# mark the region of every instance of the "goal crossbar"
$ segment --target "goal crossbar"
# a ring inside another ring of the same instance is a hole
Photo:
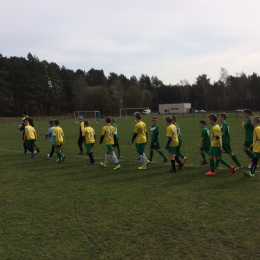
[[[78,123],[78,118],[81,116],[88,118],[89,116],[89,114],[93,114],[93,118],[95,118],[95,122],[100,122],[100,111],[74,111],[75,123]]]

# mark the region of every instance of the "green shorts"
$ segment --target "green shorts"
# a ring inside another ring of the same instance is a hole
[[[90,143],[86,144],[87,153],[88,152],[92,151],[94,144],[95,143]]]
[[[63,143],[58,143],[60,144],[54,144],[54,147],[62,147],[63,145]]]
[[[146,143],[137,143],[136,146],[137,152],[140,153],[144,153]]]
[[[221,151],[219,147],[211,146],[209,151],[208,154],[212,156],[219,157],[221,157]]]
[[[230,144],[222,144],[223,150],[224,148],[225,153],[230,154],[232,154],[233,153],[231,148]]]
[[[260,153],[256,153],[256,151],[253,155],[253,158],[260,158]]]
[[[250,146],[251,146],[253,142],[251,141],[245,141],[244,143],[244,147],[246,147],[250,148]]]
[[[109,153],[113,152],[114,150],[114,145],[106,145],[107,151]]]
[[[168,151],[170,154],[176,154],[177,152],[177,147],[175,146],[173,147],[169,146]]]
[[[31,140],[26,140],[25,144],[27,148],[28,147],[33,147],[34,145],[34,141],[36,140],[33,139]]]
[[[157,146],[156,144],[155,146],[153,141],[150,145],[150,150],[160,150],[161,149],[160,144],[161,143],[157,142]]]
[[[200,151],[202,151],[208,154],[210,149],[210,147],[208,146],[203,146],[203,144],[200,148]]]

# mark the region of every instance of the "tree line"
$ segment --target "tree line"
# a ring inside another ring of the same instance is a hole
[[[80,69],[74,71],[63,66],[61,67],[54,63],[45,60],[41,61],[35,56],[29,53],[26,58],[22,57],[5,57],[0,53],[0,116],[19,116],[22,110],[26,109],[30,115],[54,115],[69,114],[77,110],[82,110],[86,111],[99,110],[102,115],[117,115],[120,108],[127,107],[149,107],[154,111],[158,111],[158,105],[165,103],[191,103],[193,108],[199,110],[216,111],[221,110],[225,111],[238,109],[249,108],[256,110],[260,110],[260,77],[255,72],[251,75],[246,75],[243,73],[239,73],[235,76],[229,75],[225,68],[221,68],[218,81],[211,82],[210,78],[205,74],[199,75],[192,85],[185,79],[174,85],[166,85],[156,76],[149,77],[148,75],[143,74],[138,78],[135,76],[128,78],[125,75],[112,72],[106,77],[103,70],[90,69],[88,72]]]

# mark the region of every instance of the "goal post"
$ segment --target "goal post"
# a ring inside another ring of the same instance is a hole
[[[123,115],[124,111],[126,116],[128,115],[131,115],[136,112],[138,112],[142,113],[143,110],[149,110],[150,112],[144,115],[148,115],[149,118],[149,115],[151,112],[149,108],[147,107],[142,107],[140,108],[121,108],[120,111],[120,118],[125,115]]]
[[[94,122],[99,123],[100,121],[100,111],[74,111],[74,115],[75,123],[79,123],[79,118],[81,115],[84,119],[85,120],[87,119],[91,121],[96,121]]]

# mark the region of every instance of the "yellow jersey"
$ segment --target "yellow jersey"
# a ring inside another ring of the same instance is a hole
[[[253,149],[254,153],[260,153],[260,126],[258,126],[254,129],[253,140]]]
[[[134,133],[137,133],[136,142],[138,144],[142,143],[146,143],[147,141],[147,133],[146,124],[144,122],[140,121],[141,122],[137,122],[134,128]]]
[[[64,133],[61,127],[57,126],[56,125],[53,129],[52,134],[55,138],[55,141],[54,145],[60,145],[62,144],[64,139],[63,136],[64,138]]]
[[[35,140],[36,138],[36,132],[35,128],[29,125],[28,125],[26,126],[25,127],[25,132],[26,140]]]
[[[211,146],[215,147],[219,147],[218,139],[220,141],[221,147],[222,145],[222,135],[220,126],[217,124],[216,124],[212,127],[211,132]]]
[[[95,132],[93,128],[88,126],[89,127],[85,127],[82,131],[82,135],[83,137],[84,135],[86,144],[93,143],[95,143],[95,137],[94,139],[95,133]]]
[[[171,147],[177,147],[179,145],[179,141],[178,137],[177,130],[176,126],[173,124],[172,124],[168,126],[166,130],[166,137],[171,137],[172,139],[169,145]]]
[[[113,126],[109,125],[107,125],[102,128],[101,136],[102,135],[103,135],[105,140],[105,144],[108,145],[114,145],[114,135],[118,134],[117,133],[116,130]]]

